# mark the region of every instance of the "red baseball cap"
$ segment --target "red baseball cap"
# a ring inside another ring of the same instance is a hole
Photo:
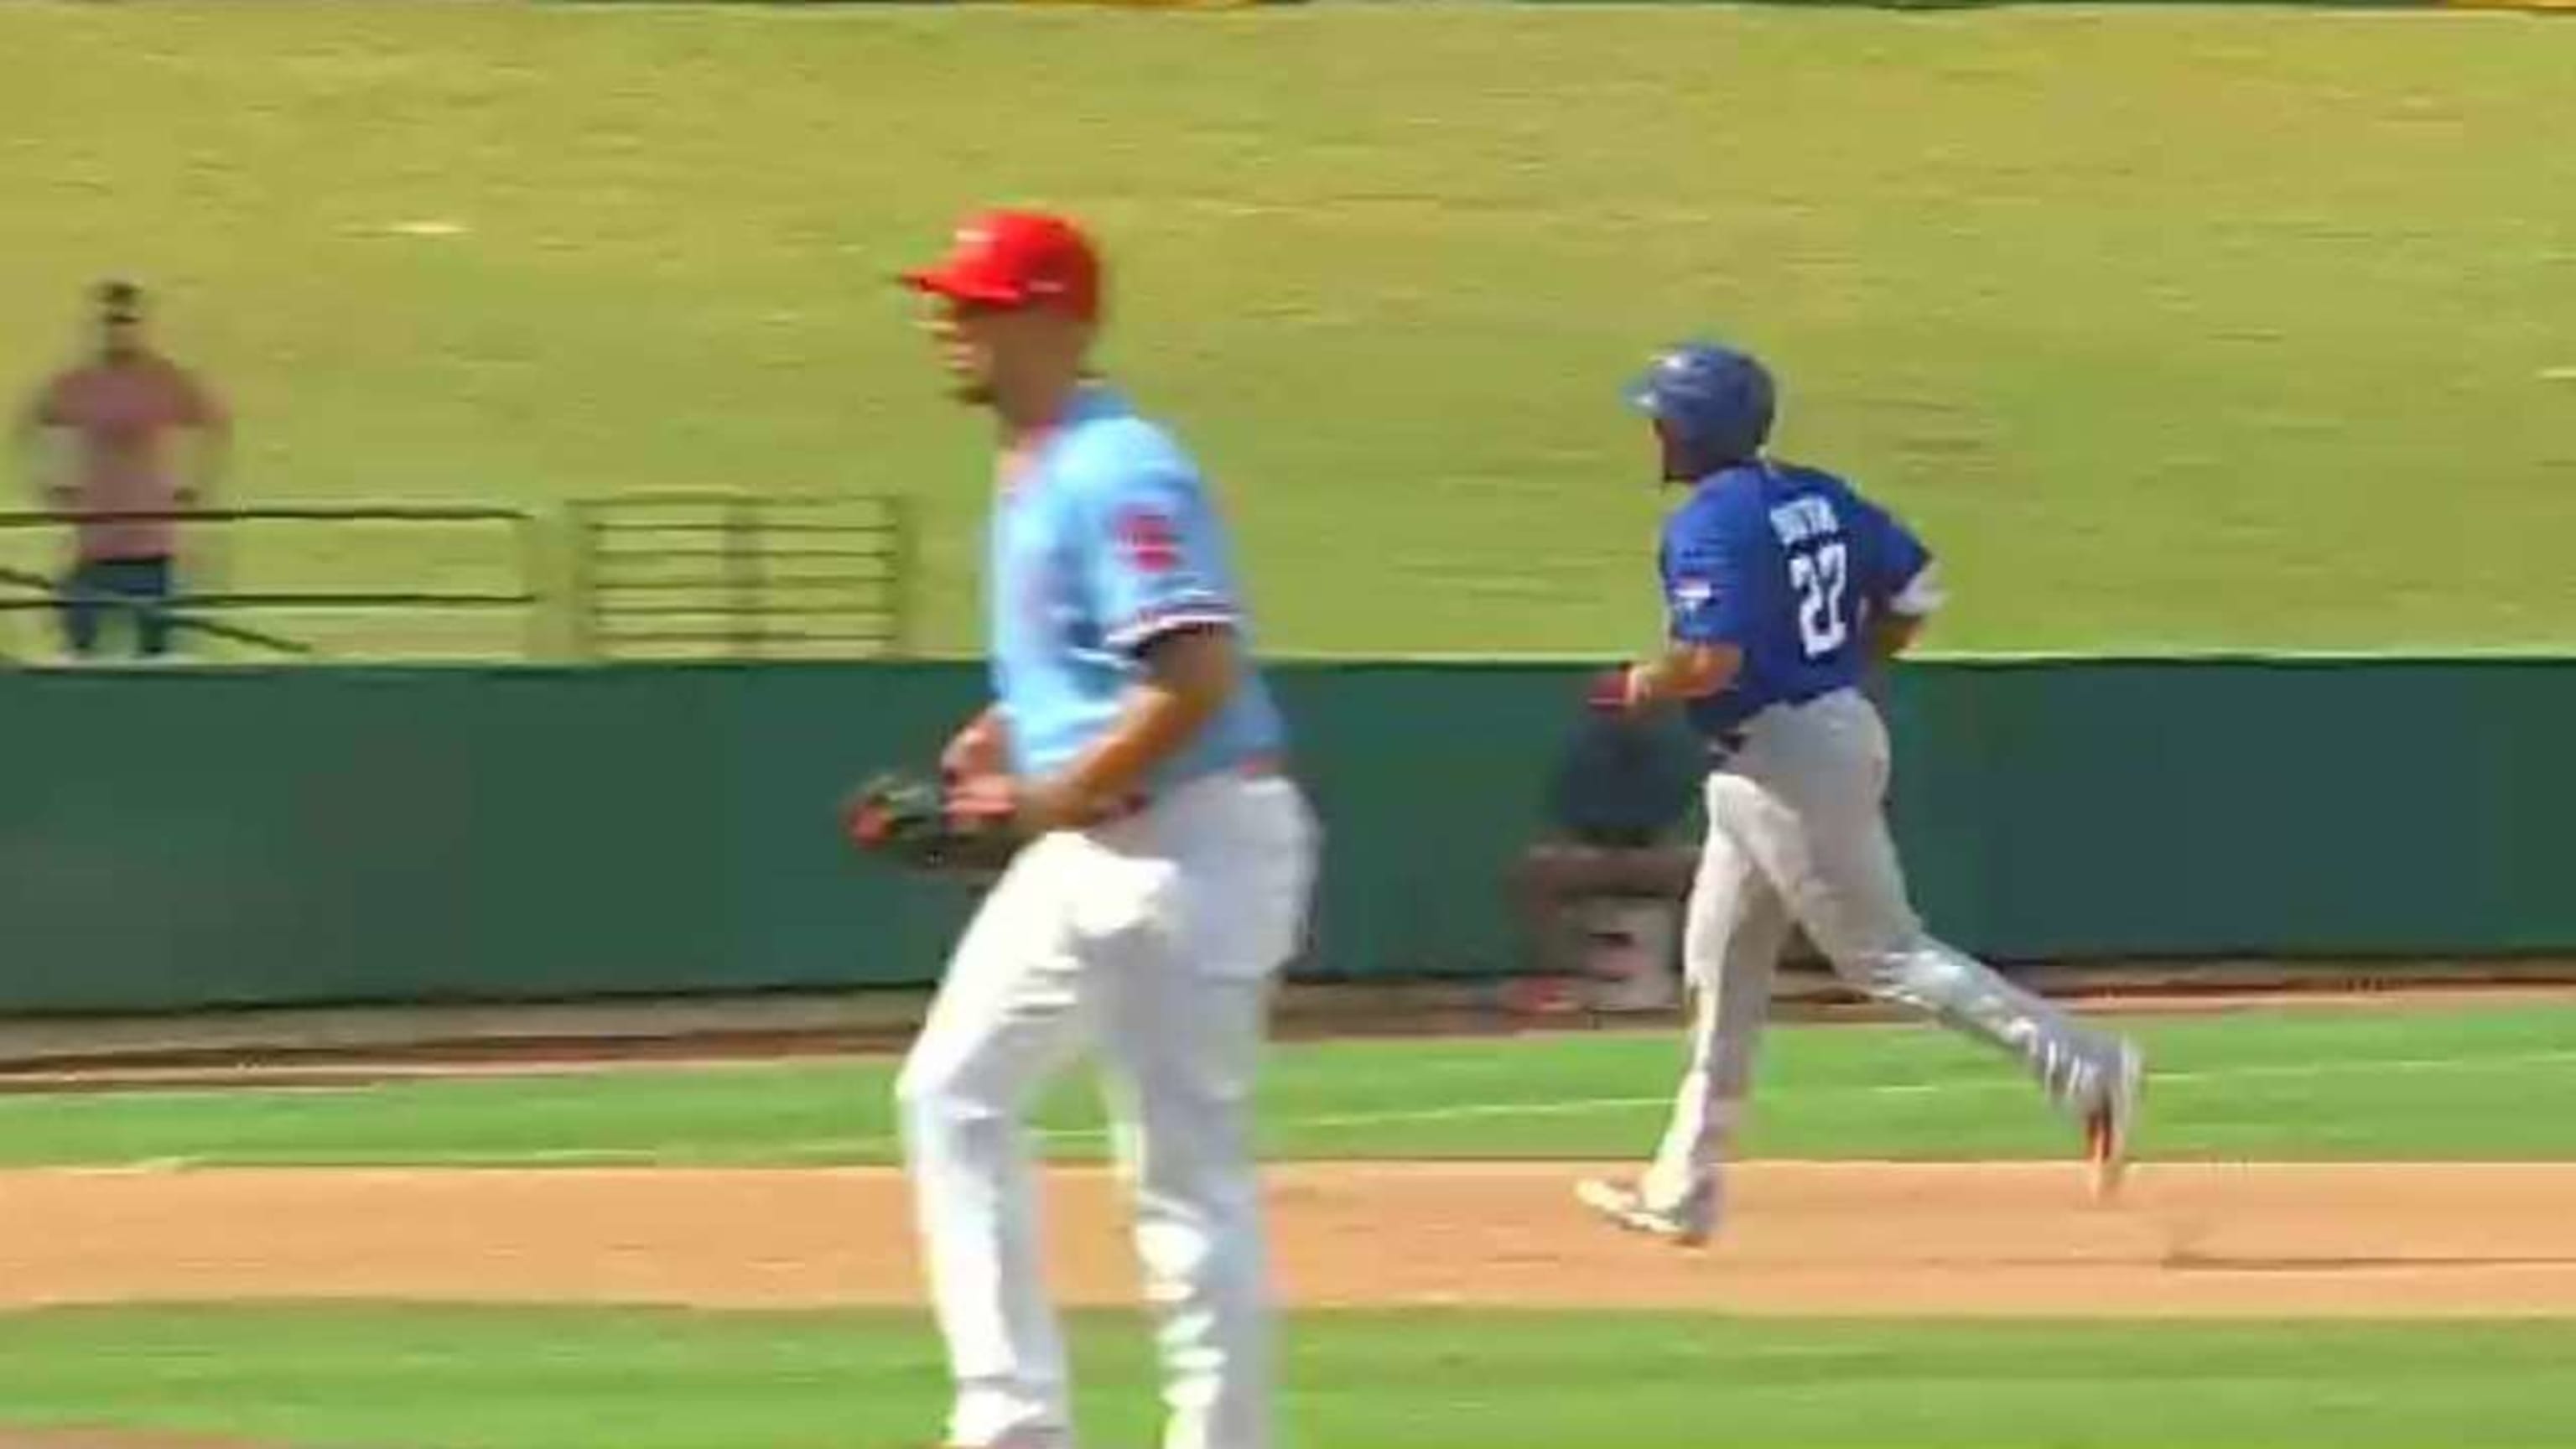
[[[905,273],[903,282],[918,291],[966,302],[1006,308],[1048,306],[1087,321],[1099,316],[1101,286],[1100,264],[1094,247],[1076,224],[1063,217],[1034,211],[992,210],[970,220],[958,230],[949,253],[934,266]]]

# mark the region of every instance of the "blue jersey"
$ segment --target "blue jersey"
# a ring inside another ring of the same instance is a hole
[[[1079,392],[1066,418],[998,499],[991,527],[988,590],[993,689],[1007,726],[1015,771],[1024,775],[1054,774],[1102,737],[1120,712],[1123,694],[1142,672],[1143,647],[1170,631],[1215,625],[1235,631],[1243,674],[1223,709],[1146,781],[1157,791],[1279,750],[1284,732],[1268,691],[1250,663],[1251,640],[1222,528],[1193,462],[1165,431],[1135,416],[1117,394],[1094,385]]]
[[[1822,471],[1766,460],[1727,468],[1701,481],[1666,521],[1660,567],[1672,638],[1678,642],[1734,645],[1743,652],[1742,669],[1731,687],[1689,705],[1690,721],[1705,734],[1722,734],[1773,704],[1803,702],[1857,684],[1868,667],[1868,623],[1883,610],[1920,616],[1938,605],[1929,551],[1909,530],[1838,477]]]

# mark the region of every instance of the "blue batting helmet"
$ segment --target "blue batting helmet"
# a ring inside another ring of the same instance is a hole
[[[1773,377],[1759,361],[1741,350],[1710,342],[1689,342],[1666,348],[1631,386],[1627,398],[1634,407],[1661,422],[1678,439],[1694,466],[1709,471],[1754,457],[1768,438],[1775,415],[1776,393]]]

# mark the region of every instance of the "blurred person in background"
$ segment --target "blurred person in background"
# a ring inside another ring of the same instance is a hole
[[[179,520],[116,515],[173,513],[209,505],[229,450],[229,417],[220,399],[195,376],[151,346],[144,292],[132,281],[110,280],[95,288],[95,352],[39,387],[19,415],[17,434],[34,489],[46,508],[74,517],[74,558],[62,584],[61,619],[66,647],[78,658],[97,655],[109,620],[130,617],[136,654],[162,656],[169,647],[173,621],[165,607],[176,591]]]
[[[1545,799],[1549,834],[1526,851],[1511,874],[1510,890],[1534,963],[1543,976],[1571,976],[1583,971],[1574,907],[1593,900],[1666,901],[1677,907],[1688,896],[1698,863],[1698,850],[1683,831],[1707,766],[1705,753],[1675,719],[1628,714],[1610,681],[1595,681],[1582,717],[1557,759]]]

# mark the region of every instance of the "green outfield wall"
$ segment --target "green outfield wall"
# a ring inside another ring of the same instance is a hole
[[[873,767],[925,758],[981,694],[972,665],[884,665],[10,673],[0,676],[0,1010],[139,1010],[235,1003],[532,998],[919,983],[932,978],[971,896],[847,860],[833,828],[837,795]],[[1889,681],[1900,749],[1897,818],[1922,907],[1952,940],[2005,959],[2267,955],[2478,956],[2576,951],[2576,663],[2544,660],[2086,661],[1920,663]],[[1275,676],[1329,840],[1310,976],[1482,975],[1521,969],[1498,879],[1537,828],[1542,778],[1579,705],[1581,669],[1505,662],[1290,665]]]

